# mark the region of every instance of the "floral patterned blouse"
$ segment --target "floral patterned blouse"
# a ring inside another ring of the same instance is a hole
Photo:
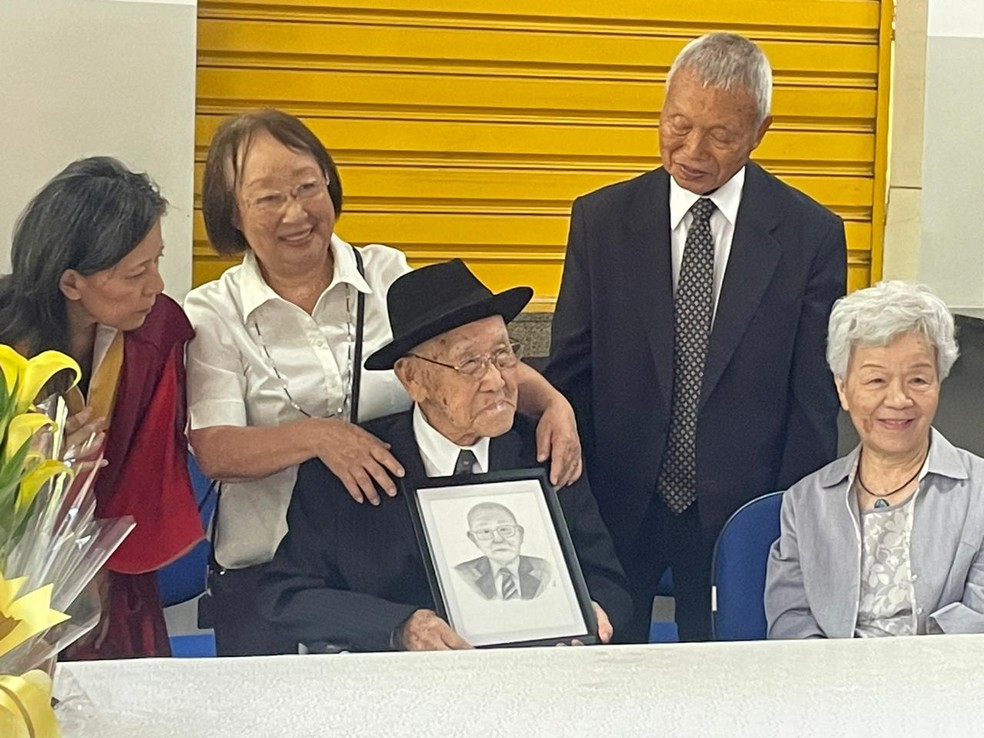
[[[910,566],[910,547],[915,493],[898,505],[863,512],[861,516],[862,527],[861,574],[860,599],[855,637],[872,637],[910,635],[916,633],[916,619],[913,612],[915,599]]]

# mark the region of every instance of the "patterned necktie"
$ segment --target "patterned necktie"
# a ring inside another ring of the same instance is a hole
[[[465,449],[460,451],[454,469],[454,475],[470,474],[474,473],[474,467],[477,463],[477,458],[471,450]]]
[[[687,234],[674,304],[674,367],[671,424],[659,480],[659,489],[669,508],[678,515],[684,512],[696,498],[696,460],[695,447],[697,414],[706,361],[713,311],[713,283],[714,243],[709,221],[716,207],[709,198],[700,198],[691,209],[693,219]]]
[[[502,590],[502,596],[503,600],[510,600],[518,597],[518,589],[514,578],[507,568],[501,568]]]

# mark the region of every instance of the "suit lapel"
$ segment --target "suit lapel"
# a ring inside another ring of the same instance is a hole
[[[531,599],[539,590],[541,581],[534,571],[533,566],[527,557],[521,555],[519,564],[520,586],[520,594],[523,599]]]
[[[412,486],[427,479],[421,456],[417,447],[412,426],[412,409],[395,418],[386,435],[386,439],[391,445],[391,451],[404,467],[405,473],[404,484]],[[405,508],[393,507],[388,508],[398,515],[399,524],[390,529],[389,535],[400,535],[404,539],[402,545],[405,551],[411,551],[420,560],[423,555],[410,517],[409,506],[413,504],[408,495],[400,494],[392,502],[399,502]],[[397,550],[394,546],[391,550]]]
[[[759,166],[749,162],[746,168],[746,177],[728,261],[714,320],[701,392],[701,406],[710,397],[756,313],[780,260],[782,247],[773,235],[782,218],[776,212],[768,181]]]
[[[514,469],[522,464],[522,436],[513,429],[502,435],[490,439],[489,454],[489,471],[496,471]]]
[[[625,224],[628,236],[625,258],[619,260],[622,271],[621,285],[616,286],[631,293],[631,302],[639,307],[640,321],[652,352],[661,397],[667,411],[671,405],[673,374],[673,299],[669,209],[669,175],[661,168],[652,172],[641,181],[634,200],[627,210],[632,216]]]
[[[393,425],[388,435],[388,440],[391,445],[391,451],[404,467],[407,481],[411,482],[427,478],[422,459],[414,436],[412,422],[412,409],[395,418]]]
[[[476,566],[480,573],[476,581],[476,585],[487,599],[494,599],[497,595],[492,574],[492,569],[488,559],[483,556],[478,562]]]

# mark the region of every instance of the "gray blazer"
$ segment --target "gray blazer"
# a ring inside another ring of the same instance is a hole
[[[769,638],[786,639],[817,637],[849,638],[854,636],[859,604],[861,557],[860,515],[855,497],[850,493],[860,447],[800,481],[784,494],[781,515],[781,535],[770,551],[765,596]],[[917,620],[917,632],[984,633],[984,460],[951,444],[933,428],[926,474],[916,494],[910,554]]]

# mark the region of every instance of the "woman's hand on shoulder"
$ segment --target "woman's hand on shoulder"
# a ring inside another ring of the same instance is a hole
[[[550,458],[550,482],[556,486],[571,485],[580,478],[582,471],[581,444],[578,434],[575,415],[572,407],[563,396],[557,393],[555,398],[544,410],[536,426],[537,457],[539,461],[543,462]]]
[[[389,446],[364,429],[347,421],[336,419],[316,419],[316,429],[314,438],[316,455],[343,484],[350,495],[358,504],[367,499],[372,505],[379,505],[380,499],[376,485],[392,498],[398,491],[392,477],[403,477],[405,472],[402,466],[389,450]]]

